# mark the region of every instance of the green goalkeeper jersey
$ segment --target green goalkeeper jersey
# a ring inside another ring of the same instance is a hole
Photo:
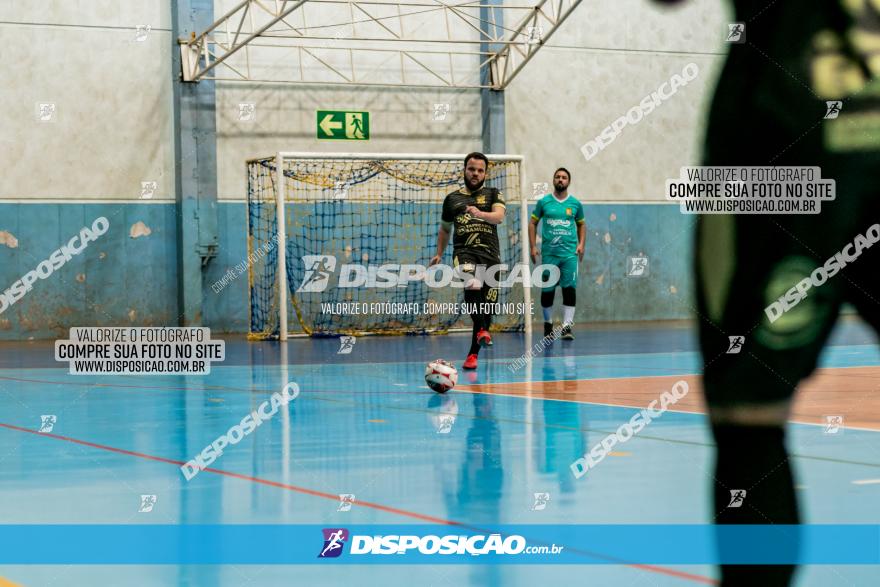
[[[575,255],[578,242],[577,227],[584,223],[584,217],[583,206],[575,197],[569,194],[565,199],[560,201],[551,193],[544,196],[537,204],[531,216],[535,220],[542,221],[542,255],[549,255],[557,257],[566,257]]]

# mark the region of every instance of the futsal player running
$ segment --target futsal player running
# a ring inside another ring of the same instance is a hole
[[[473,322],[472,338],[467,357],[463,365],[463,369],[477,369],[477,357],[481,346],[492,346],[492,340],[489,331],[491,316],[486,305],[498,302],[498,290],[485,284],[481,278],[488,266],[500,264],[500,250],[496,226],[504,222],[505,206],[502,193],[496,188],[484,186],[489,160],[483,153],[475,152],[467,155],[464,162],[464,187],[447,195],[444,201],[437,241],[437,253],[430,261],[431,266],[440,263],[449,240],[450,233],[453,229],[453,265],[465,278],[464,300],[474,310],[470,315]]]
[[[880,108],[880,63],[875,55],[880,42],[880,14],[876,2],[851,2],[847,0],[735,0],[735,21],[745,23],[745,42],[732,45],[717,86],[708,121],[703,166],[818,166],[822,177],[836,180],[837,199],[821,201],[821,214],[707,215],[698,218],[695,262],[701,349],[704,361],[704,387],[717,451],[713,481],[716,524],[798,525],[799,517],[792,469],[784,432],[796,386],[812,373],[844,300],[852,303],[875,330],[880,330],[880,246],[864,247],[880,236],[875,225],[880,219],[880,135],[876,122]],[[748,566],[722,564],[722,586],[789,586],[794,565]],[[729,337],[744,335],[741,352],[728,354]],[[723,553],[735,552],[740,545],[719,540]],[[803,298],[797,294],[804,281],[814,284]],[[779,539],[796,536],[790,526]]]
[[[553,327],[551,314],[557,285],[561,287],[563,302],[563,316],[562,339],[573,340],[572,326],[574,321],[578,272],[579,263],[583,258],[585,243],[585,224],[583,208],[580,202],[568,192],[571,178],[568,169],[560,168],[555,171],[553,179],[554,190],[552,194],[547,194],[537,203],[528,228],[531,258],[533,263],[537,263],[536,233],[538,224],[542,222],[541,264],[555,265],[561,270],[559,283],[550,284],[542,289],[541,299],[544,321],[544,337],[551,336]],[[544,284],[548,281],[545,275]]]

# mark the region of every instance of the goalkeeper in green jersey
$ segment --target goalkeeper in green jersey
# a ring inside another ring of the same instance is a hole
[[[585,244],[585,224],[583,206],[575,197],[568,193],[571,178],[568,169],[560,168],[555,171],[553,181],[554,190],[552,194],[546,194],[537,204],[531,216],[531,221],[528,228],[531,258],[533,263],[537,263],[538,250],[536,244],[537,225],[542,222],[542,240],[541,253],[542,263],[556,265],[560,270],[560,280],[558,284],[549,285],[543,288],[541,298],[544,321],[544,337],[552,334],[552,323],[551,314],[557,285],[561,287],[563,300],[563,316],[562,339],[573,340],[572,327],[574,320],[579,262],[583,259]]]

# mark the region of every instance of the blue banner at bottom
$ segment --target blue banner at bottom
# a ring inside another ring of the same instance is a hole
[[[420,564],[732,564],[880,564],[880,525],[726,525],[501,525],[482,528],[452,525],[351,525],[335,527],[324,525],[0,525],[0,564]]]

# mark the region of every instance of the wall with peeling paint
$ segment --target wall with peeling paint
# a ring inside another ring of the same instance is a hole
[[[35,267],[97,217],[107,216],[111,229],[47,279],[36,281],[31,291],[0,314],[0,340],[21,340],[57,337],[74,325],[175,325],[178,316],[175,205],[139,204],[124,205],[0,204],[0,282],[4,289]],[[694,219],[680,215],[675,207],[663,205],[603,204],[586,206],[587,246],[578,286],[578,322],[678,319],[688,318],[693,307],[689,254]],[[236,278],[216,294],[210,286],[247,257],[246,237],[240,228],[247,222],[245,204],[230,202],[219,205],[220,255],[206,268],[204,296],[205,324],[220,332],[246,332],[249,325],[247,276]],[[628,256],[648,256],[648,277],[626,277],[626,265]],[[541,317],[536,302],[536,319]],[[562,300],[557,294],[557,308]]]
[[[106,216],[110,225],[109,230],[45,279],[37,279],[30,291],[0,314],[0,340],[21,340],[51,338],[66,333],[68,328],[78,326],[174,325],[177,318],[177,278],[175,206],[170,204],[97,204],[75,205],[53,204],[0,204],[0,217],[6,244],[0,244],[0,283],[4,290],[27,273],[99,217]],[[10,247],[10,235],[17,246]]]
[[[694,308],[690,262],[690,254],[695,218],[681,215],[676,207],[665,205],[594,204],[585,206],[587,241],[584,259],[580,266],[580,278],[576,318],[580,322],[685,319],[693,315]],[[627,263],[628,257],[648,257],[647,275],[643,277],[627,276]],[[557,294],[557,308],[561,303],[561,295]]]

